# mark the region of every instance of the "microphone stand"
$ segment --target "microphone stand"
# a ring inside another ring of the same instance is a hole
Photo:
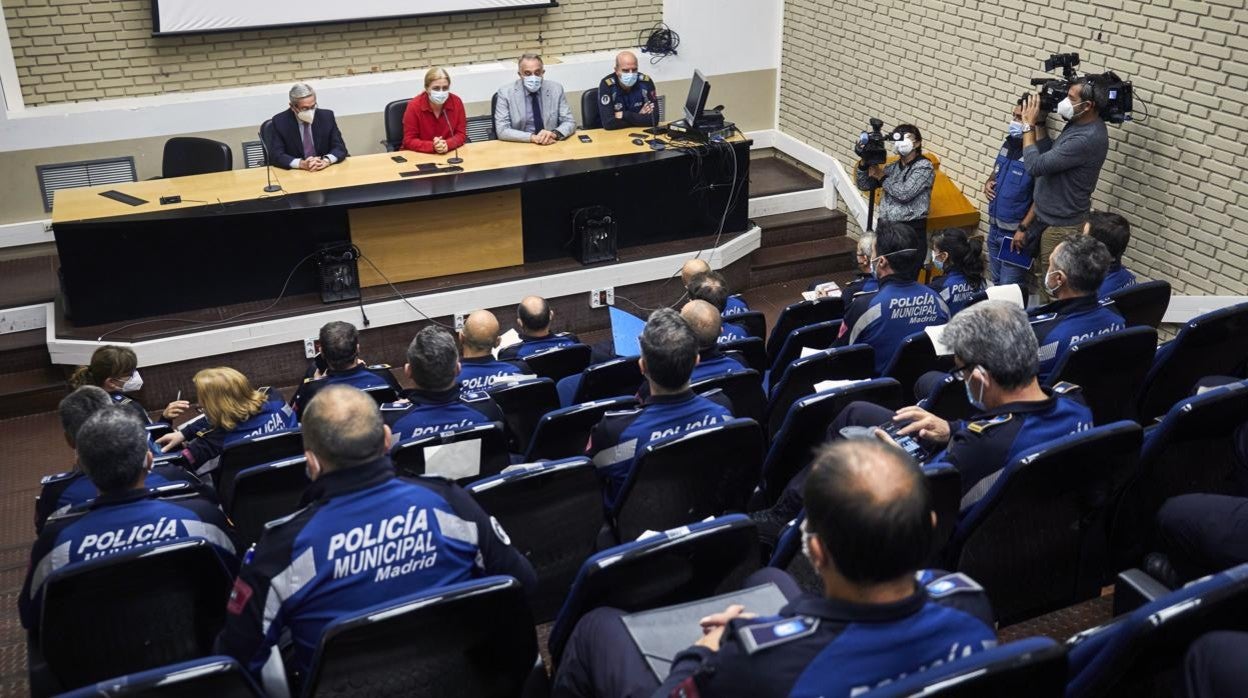
[[[274,184],[271,175],[271,160],[263,131],[260,135],[260,140],[265,158],[266,180],[267,184],[262,190],[267,193],[274,193],[282,190],[281,184]]]
[[[645,131],[655,137],[652,138],[647,142],[652,150],[660,150],[666,147],[664,143],[656,137],[661,131],[658,126],[658,101],[656,95],[650,93],[648,101],[652,106],[652,122],[653,126]]]
[[[452,165],[458,165],[463,163],[463,159],[458,156],[458,147],[456,147],[453,156],[447,160],[447,164]],[[449,118],[446,113],[444,108],[442,114],[450,127],[450,123]],[[452,138],[453,136],[453,128],[452,131]]]

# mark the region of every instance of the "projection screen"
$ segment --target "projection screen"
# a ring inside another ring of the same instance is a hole
[[[558,6],[556,0],[348,0],[179,0],[152,0],[153,30],[154,35],[211,32],[352,21],[427,15]]]

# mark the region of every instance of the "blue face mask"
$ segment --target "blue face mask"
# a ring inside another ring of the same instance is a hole
[[[1022,138],[1024,125],[1021,121],[1014,120],[1009,123],[1008,132],[1009,137],[1014,138]]]
[[[539,91],[541,87],[543,79],[542,76],[533,75],[523,77],[523,84],[527,91],[531,93],[535,93]]]
[[[933,255],[932,258],[932,263],[935,269],[939,271],[944,271],[944,262]]]
[[[639,74],[635,72],[621,74],[619,78],[622,85],[627,88],[630,88],[638,82]]]
[[[968,401],[976,410],[983,411],[987,409],[983,401],[984,384],[981,380],[978,399],[972,396],[969,380],[970,376],[969,373],[967,377],[964,381],[964,387]]]

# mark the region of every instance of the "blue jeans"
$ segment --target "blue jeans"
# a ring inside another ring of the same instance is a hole
[[[997,257],[1001,244],[1009,244],[1013,236],[1013,231],[1005,231],[992,224],[989,230],[987,249],[989,260],[989,273],[995,285],[1018,284],[1026,290],[1028,286],[1028,270],[1009,264],[1001,262]]]

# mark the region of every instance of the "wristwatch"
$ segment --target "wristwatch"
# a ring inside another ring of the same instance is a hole
[[[1029,124],[1024,123],[1022,129],[1022,133],[1026,133],[1030,132],[1034,130],[1034,126]]]

